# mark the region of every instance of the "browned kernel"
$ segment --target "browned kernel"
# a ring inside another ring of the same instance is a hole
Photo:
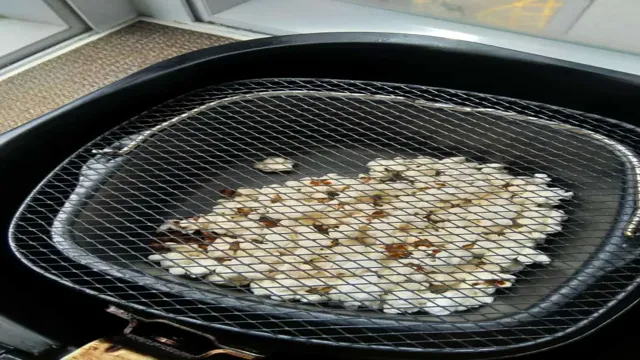
[[[169,251],[170,250],[168,246],[166,246],[163,242],[157,241],[153,241],[149,246],[155,251],[157,252],[164,253]]]
[[[236,190],[230,189],[221,189],[223,190],[219,190],[219,193],[224,196],[230,198],[236,195]]]
[[[333,184],[333,182],[329,180],[324,179],[320,179],[318,180],[311,180],[309,183],[313,186],[329,185]]]
[[[229,247],[229,250],[234,252],[234,253],[240,250],[241,249],[240,244],[240,242],[236,241],[234,242],[232,242]]]
[[[330,292],[333,288],[334,287],[328,286],[325,287],[311,288],[305,291],[308,293],[313,294],[326,294]]]
[[[504,286],[508,283],[502,280],[488,280],[483,283],[487,285]]]
[[[393,244],[385,245],[385,249],[388,255],[388,257],[396,259],[400,258],[404,258],[410,256],[411,252],[408,249],[407,244],[398,243],[397,244]]]
[[[339,196],[340,195],[339,192],[334,191],[331,191],[327,192],[327,194],[328,198],[333,199]]]
[[[408,264],[406,265],[418,271],[424,272],[425,270],[426,269],[422,266],[418,264]]]
[[[202,231],[200,232],[203,234],[205,242],[209,243],[213,243],[216,239],[217,241],[217,237],[216,237],[212,234],[208,232]]]
[[[258,221],[265,227],[270,228],[279,226],[279,225],[278,221],[275,220],[266,216],[261,216]]]
[[[324,234],[328,234],[329,232],[330,227],[326,225],[320,224],[315,224],[314,223],[313,228],[320,233]]]
[[[417,241],[412,244],[415,248],[424,247],[429,248],[434,247],[434,244],[428,240],[424,239],[422,239]]]

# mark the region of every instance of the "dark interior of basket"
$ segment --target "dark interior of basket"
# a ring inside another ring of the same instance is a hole
[[[514,174],[548,173],[556,185],[577,193],[576,197],[563,205],[569,216],[562,233],[555,235],[542,249],[554,260],[550,266],[533,266],[521,273],[514,287],[493,304],[474,311],[483,318],[496,318],[523,310],[538,302],[565,281],[598,249],[616,222],[625,180],[625,166],[622,159],[609,148],[583,135],[541,124],[500,116],[444,109],[433,109],[408,102],[293,94],[284,94],[236,101],[212,108],[187,118],[152,137],[130,155],[130,160],[108,180],[83,209],[73,228],[77,244],[103,261],[125,267],[132,267],[157,275],[157,269],[144,259],[152,253],[148,246],[156,229],[167,219],[208,213],[221,197],[220,190],[242,187],[258,187],[304,177],[319,177],[328,173],[356,176],[367,171],[365,164],[375,158],[412,157],[423,155],[436,157],[465,156],[478,162],[507,164]],[[286,156],[298,164],[295,172],[281,175],[265,174],[251,168],[252,164],[264,156]],[[210,285],[204,287],[221,294],[246,297],[250,295],[237,290]],[[194,284],[197,280],[174,277],[168,280]]]

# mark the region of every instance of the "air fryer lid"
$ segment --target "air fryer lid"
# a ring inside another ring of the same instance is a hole
[[[635,257],[636,249],[630,238],[636,227],[637,185],[636,129],[621,123],[564,109],[477,94],[415,86],[345,81],[298,79],[267,79],[231,83],[195,91],[144,113],[92,142],[60,166],[29,199],[14,223],[13,247],[26,262],[59,280],[116,301],[209,326],[241,329],[271,336],[327,341],[344,345],[450,351],[514,346],[552,337],[583,325],[627,291],[625,284],[585,307],[582,301],[592,299],[609,274]],[[576,194],[561,206],[568,216],[561,231],[548,238],[540,249],[553,260],[550,264],[529,266],[518,274],[512,288],[498,291],[494,303],[444,316],[423,313],[390,315],[374,309],[350,309],[319,303],[282,302],[253,295],[244,288],[219,286],[196,279],[170,275],[147,260],[154,231],[166,220],[206,213],[221,199],[220,189],[253,188],[332,173],[353,176],[367,172],[366,163],[377,158],[397,158],[464,156],[478,163],[502,163],[515,175],[550,174],[553,184]],[[293,173],[264,174],[252,168],[253,163],[267,156],[287,157],[297,163]],[[33,236],[49,227],[54,216],[51,241]],[[66,202],[53,198],[63,192]]]

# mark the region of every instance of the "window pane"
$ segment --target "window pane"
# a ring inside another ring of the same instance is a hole
[[[392,0],[342,0],[340,1],[412,14],[432,17],[507,30],[536,34],[542,34],[554,31],[565,31],[571,27],[589,4],[591,0]]]

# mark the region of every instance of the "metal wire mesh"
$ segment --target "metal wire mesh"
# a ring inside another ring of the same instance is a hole
[[[52,278],[115,301],[196,322],[284,337],[372,347],[452,350],[514,346],[539,341],[570,331],[611,304],[635,284],[637,272],[635,235],[637,199],[637,129],[625,124],[559,108],[484,95],[408,85],[301,79],[271,79],[237,82],[195,91],[146,112],[96,139],[65,162],[34,193],[13,222],[12,237],[13,248],[24,261]],[[255,162],[271,155],[294,160],[294,171],[269,174],[254,168]],[[349,223],[326,214],[351,210]],[[207,217],[217,205],[229,204],[229,212]],[[375,167],[365,165],[378,158],[387,159]],[[273,232],[287,220],[287,231]]]

